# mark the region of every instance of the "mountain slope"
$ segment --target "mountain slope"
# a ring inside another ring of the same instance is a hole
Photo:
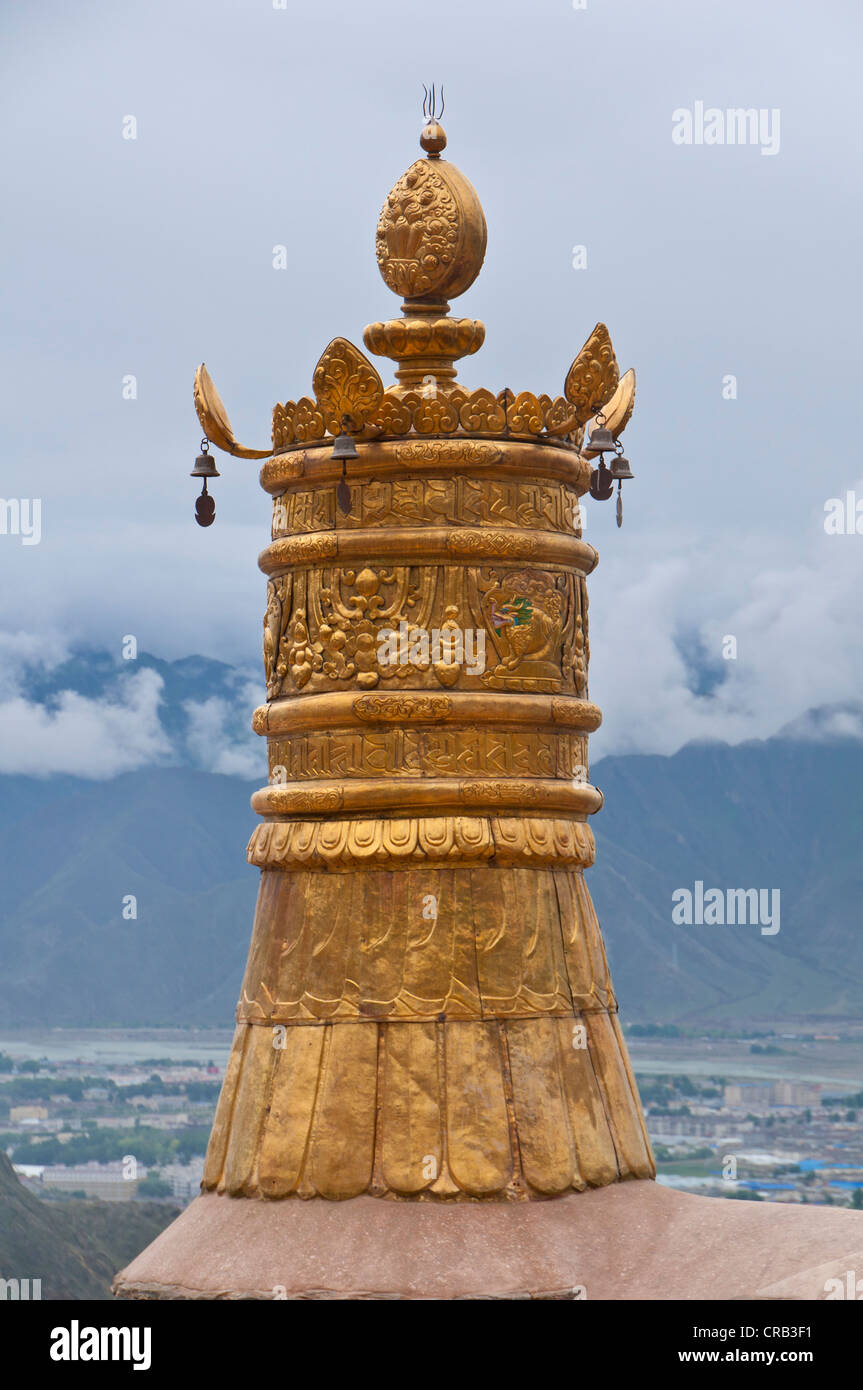
[[[176,1022],[230,1022],[246,955],[258,877],[244,862],[244,847],[255,821],[247,802],[252,787],[234,779],[185,769],[165,769],[126,774],[109,782],[91,783],[70,778],[26,786],[24,815],[0,831],[0,880],[4,885],[0,925],[0,1025],[46,1020],[57,1026],[128,1026]],[[0,779],[0,802],[6,807],[16,797],[21,779]],[[124,899],[135,896],[137,918],[123,918]]]
[[[863,836],[863,746],[853,741],[814,745],[775,739],[738,746],[690,745],[672,757],[638,756],[604,759],[593,772],[606,797],[605,809],[594,820],[598,848],[597,865],[588,876],[609,948],[616,987],[630,1018],[749,1017],[783,1014],[858,1015],[863,1001],[863,935],[859,932],[863,868],[859,849]],[[693,887],[697,879],[708,887],[780,889],[780,931],[763,936],[757,926],[681,926],[671,921],[673,891]]]
[[[6,1154],[0,1149],[0,1279],[40,1279],[42,1300],[109,1300],[112,1277],[160,1233],[179,1212],[169,1205],[135,1201],[110,1203],[74,1199],[44,1202],[21,1185]]]

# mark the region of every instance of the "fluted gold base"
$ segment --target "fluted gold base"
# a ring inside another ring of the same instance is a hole
[[[538,1199],[655,1173],[598,926],[580,870],[483,867],[349,873],[264,871],[236,1035],[207,1155],[203,1189],[231,1195],[343,1199],[360,1195],[433,1201]]]

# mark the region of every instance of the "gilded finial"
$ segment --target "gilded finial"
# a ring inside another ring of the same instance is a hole
[[[434,83],[430,90],[424,85],[423,117],[427,120],[420,137],[420,144],[430,159],[439,158],[447,143],[447,138],[438,118],[442,116],[445,108],[443,87],[440,92],[440,111],[437,110],[437,96]]]
[[[479,273],[485,252],[487,232],[481,204],[473,186],[452,163],[439,159],[447,138],[437,119],[444,109],[443,93],[424,86],[423,114],[427,121],[419,141],[429,157],[415,161],[390,191],[379,218],[376,242],[378,265],[387,286],[418,310],[438,314],[448,310],[447,299],[464,293]]]

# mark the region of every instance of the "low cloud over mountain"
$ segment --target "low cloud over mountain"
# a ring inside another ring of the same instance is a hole
[[[262,687],[249,673],[199,656],[168,662],[143,653],[128,661],[97,650],[47,656],[29,640],[0,640],[3,674],[0,686],[0,773],[44,777],[62,774],[101,780],[146,767],[181,765],[232,776],[249,777],[265,775],[266,759],[261,740],[250,730],[251,710],[265,698]]]

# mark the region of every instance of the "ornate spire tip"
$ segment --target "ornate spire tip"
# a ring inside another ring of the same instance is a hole
[[[420,136],[420,145],[430,158],[438,158],[447,144],[447,137],[437,118],[442,117],[445,108],[443,88],[439,92],[439,110],[438,106],[438,96],[434,83],[430,89],[424,85],[423,115],[427,122]]]

